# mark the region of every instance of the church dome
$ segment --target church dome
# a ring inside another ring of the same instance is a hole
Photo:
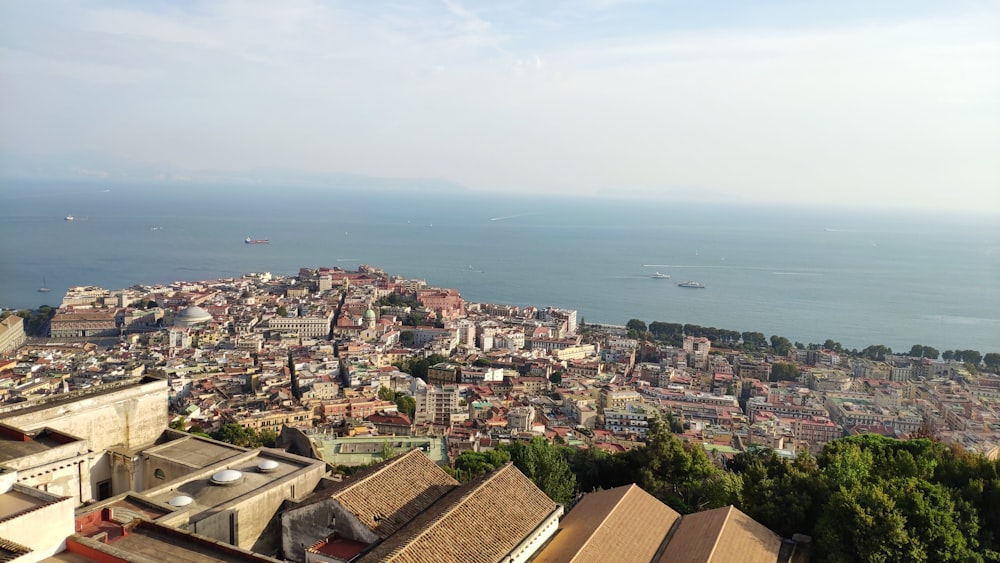
[[[376,320],[376,313],[370,308],[364,312],[364,320],[367,321],[372,321]]]
[[[190,306],[180,311],[174,318],[173,323],[175,326],[188,327],[203,323],[212,321],[213,317],[209,312],[202,308],[197,306]]]

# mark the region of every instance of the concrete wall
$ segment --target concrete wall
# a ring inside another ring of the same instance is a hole
[[[38,403],[29,402],[0,409],[0,421],[25,431],[35,430],[47,426],[56,430],[72,434],[87,440],[93,450],[100,451],[118,445],[129,449],[154,442],[168,424],[167,381],[154,378],[144,378],[134,383],[118,386],[108,384],[108,389],[103,393],[100,388],[67,394],[63,397],[48,399]]]
[[[74,506],[82,504],[92,498],[90,482],[90,457],[86,454],[67,459],[61,460],[20,470],[18,474],[18,483],[22,485],[43,490],[49,493],[72,498]]]
[[[302,562],[306,556],[305,550],[319,541],[331,535],[335,530],[334,524],[333,501],[329,497],[320,501],[297,507],[290,507],[281,515],[282,555],[287,560],[298,562]]]
[[[180,478],[193,472],[201,470],[201,467],[197,467],[175,460],[168,459],[158,456],[154,453],[149,453],[146,457],[143,469],[144,480],[148,487],[156,487],[164,483]],[[162,470],[165,478],[161,479],[156,477],[156,470]],[[235,455],[240,452],[234,452]]]
[[[300,498],[312,492],[325,471],[325,466],[317,464],[303,472],[288,476],[259,492],[241,497],[230,503],[219,507],[219,510],[190,524],[189,529],[193,532],[236,545],[242,548],[269,555],[277,553],[281,547],[281,524],[278,512],[286,499]]]

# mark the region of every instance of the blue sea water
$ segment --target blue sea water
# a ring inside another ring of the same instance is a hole
[[[945,349],[1000,351],[1000,222],[997,217],[917,214],[607,199],[568,199],[546,196],[479,194],[466,192],[376,193],[241,187],[7,182],[0,193],[0,306],[19,308],[58,303],[67,287],[86,284],[118,289],[135,284],[208,279],[264,271],[289,275],[303,266],[339,266],[351,269],[364,262],[438,286],[457,287],[467,300],[575,308],[587,321],[623,324],[631,318],[687,323],[780,335],[806,343],[835,339],[851,349],[881,343],[902,351],[918,343]],[[687,280],[702,282],[707,289],[683,289],[675,284]],[[271,239],[268,245],[244,245],[246,236]],[[656,271],[671,275],[669,280],[651,278]],[[52,293],[37,293],[44,280]]]

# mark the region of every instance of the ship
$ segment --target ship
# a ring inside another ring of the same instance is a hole
[[[687,281],[685,282],[677,283],[678,287],[689,288],[706,288],[702,283],[695,281]]]
[[[66,215],[64,219],[66,221],[72,221],[75,219],[74,216],[70,215]]]
[[[266,239],[253,239],[250,237],[246,237],[245,241],[245,244],[268,244],[270,240]]]
[[[656,272],[655,274],[651,276],[654,279],[669,279],[671,275],[665,274],[663,274],[659,272]]]
[[[42,286],[37,289],[37,292],[48,292],[52,290],[47,286],[44,276],[43,278],[43,282]]]

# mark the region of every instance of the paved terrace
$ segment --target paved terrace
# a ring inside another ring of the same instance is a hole
[[[406,437],[394,436],[347,438],[333,438],[321,434],[310,436],[324,461],[334,465],[357,466],[383,461],[383,452],[386,445],[398,454],[414,448],[419,449],[438,465],[443,465],[448,462],[447,451],[447,437]]]

